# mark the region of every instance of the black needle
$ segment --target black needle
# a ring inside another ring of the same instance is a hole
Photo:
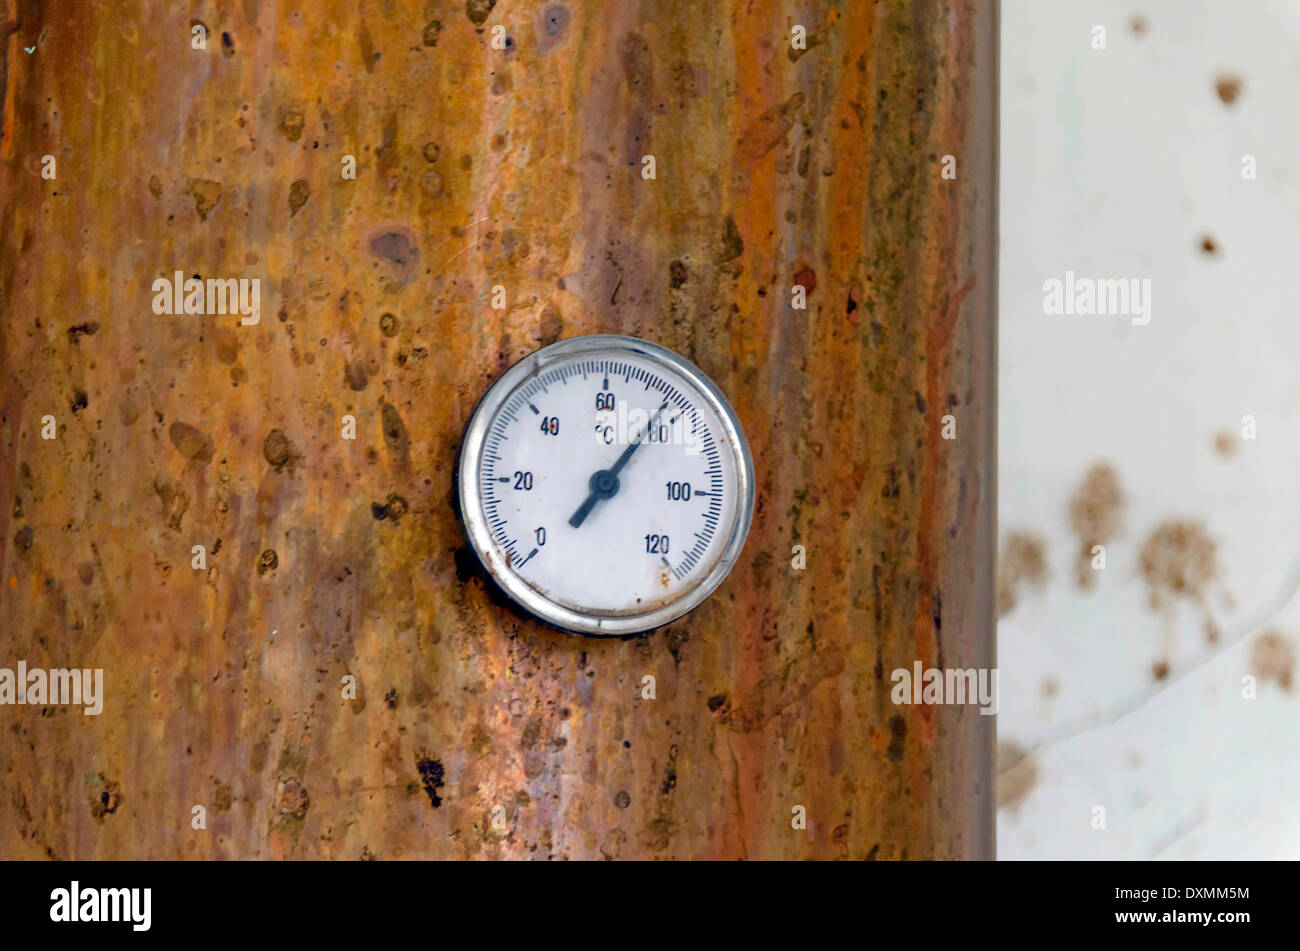
[[[669,403],[665,402],[659,408],[639,438],[625,449],[610,469],[597,471],[589,478],[589,494],[581,505],[569,519],[569,524],[575,528],[580,527],[599,500],[612,498],[619,490],[618,474],[626,465]]]

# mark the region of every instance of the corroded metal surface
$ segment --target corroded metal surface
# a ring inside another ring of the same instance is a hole
[[[104,668],[103,714],[56,706],[0,706],[0,854],[9,857],[973,857],[991,854],[991,720],[970,707],[894,706],[889,673],[900,666],[991,666],[994,433],[995,10],[988,0],[900,3],[277,3],[261,0],[183,11],[171,3],[48,5],[11,0],[4,50],[0,374],[0,666]],[[643,335],[688,356],[717,381],[738,411],[755,453],[758,510],[748,544],[731,578],[694,615],[646,637],[604,643],[553,633],[496,602],[476,574],[451,502],[455,454],[467,414],[496,373],[543,343],[591,331]],[[151,283],[179,268],[189,276],[260,279],[262,320],[154,314]],[[793,284],[808,288],[807,310],[791,308]],[[794,24],[807,28],[807,51],[791,49]],[[792,830],[793,807],[805,807],[810,828]],[[957,439],[941,438],[942,415],[956,418]],[[657,699],[641,699],[644,675],[656,677]],[[191,48],[193,26],[206,28],[207,50]],[[356,440],[341,439],[344,415],[356,417]],[[342,177],[343,155],[356,156],[356,180]],[[57,439],[42,439],[44,415],[56,417]],[[793,545],[806,546],[806,569],[792,568]],[[193,569],[193,545],[206,546],[207,568]],[[206,829],[191,828],[194,805],[206,807]],[[956,179],[941,177],[943,155],[955,156]]]

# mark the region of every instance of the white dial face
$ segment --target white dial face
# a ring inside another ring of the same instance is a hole
[[[624,633],[660,625],[696,606],[722,579],[744,540],[752,504],[752,468],[743,436],[722,396],[697,370],[669,352],[631,338],[597,336],[565,341],[533,354],[503,376],[471,420],[461,472],[466,524],[481,559],[502,586],[534,613],[562,627],[594,633]]]

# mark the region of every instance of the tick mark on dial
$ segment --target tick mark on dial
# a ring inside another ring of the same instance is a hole
[[[530,410],[536,415],[540,414],[538,409],[531,403],[528,404]]]

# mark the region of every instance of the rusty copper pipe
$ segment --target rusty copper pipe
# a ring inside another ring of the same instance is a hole
[[[893,669],[992,666],[995,437],[996,4],[990,0],[789,3],[283,3],[249,0],[204,23],[170,3],[45,5],[11,0],[4,48],[0,376],[0,666],[103,668],[105,709],[0,707],[0,856],[22,858],[939,858],[992,856],[992,720],[971,707],[896,705],[889,696]],[[757,515],[740,563],[719,591],[690,616],[650,635],[605,644],[552,632],[494,600],[476,576],[450,501],[454,460],[465,417],[497,372],[544,343],[593,331],[640,335],[684,354],[716,380],[738,411],[756,457]],[[151,283],[174,272],[261,281],[261,322],[153,313]],[[641,699],[643,676],[656,677],[656,699]],[[506,289],[507,309],[489,306],[494,285]],[[806,310],[792,307],[793,285],[807,289]]]

